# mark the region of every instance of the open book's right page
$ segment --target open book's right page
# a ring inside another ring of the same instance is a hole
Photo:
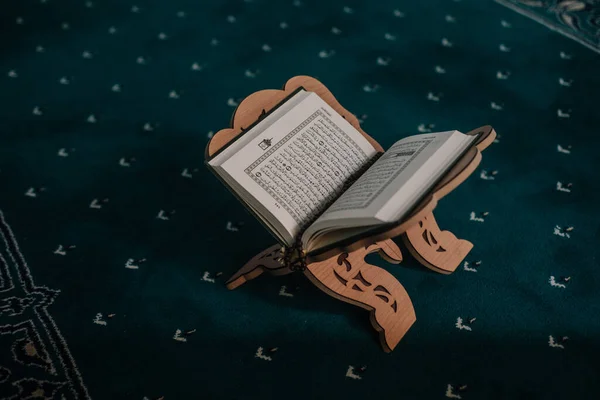
[[[465,135],[457,131],[443,132],[411,136],[398,141],[387,151],[345,192],[337,199],[305,233],[307,239],[319,232],[367,226],[396,221],[403,217],[434,184],[469,145],[474,140],[472,136]]]

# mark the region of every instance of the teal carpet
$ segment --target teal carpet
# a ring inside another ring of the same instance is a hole
[[[597,399],[600,370],[600,147],[598,106],[600,55],[592,49],[596,33],[592,16],[582,37],[593,43],[587,47],[492,0],[379,1],[207,1],[25,0],[3,4],[0,20],[0,398],[67,399],[310,399],[314,398],[489,399]],[[402,265],[389,265],[374,255],[367,260],[390,271],[404,286],[414,302],[417,321],[392,354],[382,352],[365,311],[326,296],[299,274],[279,278],[262,277],[230,292],[223,284],[246,260],[275,242],[203,165],[204,149],[212,133],[228,125],[235,103],[257,89],[281,87],[290,76],[312,74],[328,86],[344,106],[362,119],[364,129],[386,147],[402,137],[424,131],[459,129],[464,132],[488,123],[500,134],[471,178],[441,202],[435,214],[439,224],[476,245],[464,265],[449,277],[429,272],[407,255]],[[597,15],[598,2],[585,1],[587,15]],[[457,319],[474,320],[464,330],[456,327]]]

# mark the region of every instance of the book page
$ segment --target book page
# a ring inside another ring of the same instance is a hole
[[[397,142],[387,151],[328,209],[324,218],[343,211],[360,212],[366,216],[375,214],[387,199],[409,180],[414,173],[438,150],[451,134],[451,132],[443,132],[436,134],[419,135],[405,138]]]
[[[399,175],[391,186],[398,184],[400,188],[394,193],[390,191],[391,196],[385,200],[376,216],[386,222],[396,221],[400,219],[413,208],[416,204],[435,184],[473,142],[477,137],[470,135],[466,135],[456,130],[437,135],[434,140],[422,153],[419,158],[423,157],[427,153],[431,152],[423,162],[415,171],[410,164],[403,173]]]
[[[444,172],[450,164],[473,139],[457,131],[436,133],[412,136],[398,141],[385,153],[310,226],[303,235],[303,242],[307,243],[313,237],[336,229],[364,227],[396,221],[413,206],[426,191]]]
[[[433,137],[429,137],[422,139],[417,139],[411,138],[398,142],[378,159],[376,163],[368,170],[328,209],[328,213],[338,212],[345,210],[362,210],[368,208],[378,196],[380,196],[395,178],[399,176],[411,163],[414,168],[418,168],[423,162],[415,162],[424,160],[417,157],[428,147],[439,147],[439,141],[435,142]]]
[[[292,241],[303,226],[339,196],[343,186],[350,176],[368,162],[377,153],[372,145],[353,127],[317,95],[311,93],[288,113],[280,118],[221,165],[222,169],[238,187],[242,187],[250,198],[246,200],[261,214],[269,214],[282,225],[286,232],[281,233],[287,241]]]
[[[311,94],[303,90],[299,90],[298,92],[279,105],[264,118],[245,133],[240,135],[231,143],[226,147],[218,152],[219,153],[208,162],[213,166],[222,164],[226,160],[245,146],[254,138],[261,133],[303,100],[305,98]]]

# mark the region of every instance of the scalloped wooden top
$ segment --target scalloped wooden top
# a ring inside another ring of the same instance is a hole
[[[287,81],[282,90],[272,89],[262,90],[254,93],[245,98],[237,107],[232,118],[231,127],[220,130],[216,133],[208,144],[206,152],[206,158],[209,159],[236,137],[243,133],[244,130],[257,121],[264,111],[268,112],[296,90],[301,87],[308,91],[316,93],[336,111],[341,115],[366,138],[377,151],[383,152],[382,147],[372,138],[362,130],[356,117],[342,106],[333,95],[321,82],[314,78],[307,76],[296,76]]]

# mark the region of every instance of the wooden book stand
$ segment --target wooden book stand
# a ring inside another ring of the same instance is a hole
[[[438,201],[461,183],[475,170],[481,159],[481,152],[492,143],[496,134],[491,126],[483,126],[468,133],[480,137],[438,183],[427,198],[416,207],[408,218],[352,243],[317,255],[308,257],[304,274],[310,281],[327,294],[340,300],[369,310],[372,325],[379,332],[380,342],[386,352],[391,352],[416,320],[414,308],[406,290],[392,275],[383,269],[366,263],[364,259],[367,254],[377,251],[385,260],[396,264],[402,262],[402,252],[391,238],[401,235],[408,250],[422,265],[439,273],[448,274],[453,272],[474,246],[468,241],[456,238],[451,232],[440,230],[432,213]],[[356,117],[341,106],[329,90],[319,80],[306,76],[296,76],[287,81],[282,90],[261,90],[245,98],[236,109],[232,118],[231,127],[218,131],[207,145],[206,156],[207,161],[218,151],[260,119],[275,106],[300,87],[316,93],[360,132],[379,151],[383,152],[381,146],[362,130]],[[294,271],[278,262],[281,253],[281,245],[274,245],[255,256],[227,281],[227,288],[235,289],[247,281],[257,277],[266,271],[274,275],[284,275]]]

